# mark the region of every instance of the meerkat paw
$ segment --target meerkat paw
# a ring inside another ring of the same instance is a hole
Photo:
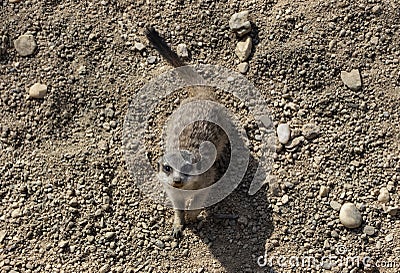
[[[176,239],[180,238],[181,236],[182,238],[183,232],[183,225],[173,225],[172,232],[172,236]]]

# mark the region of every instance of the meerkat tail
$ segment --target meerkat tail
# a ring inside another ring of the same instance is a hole
[[[161,38],[159,34],[154,28],[155,27],[146,27],[146,29],[144,33],[149,41],[153,46],[162,56],[164,58],[174,67],[178,67],[185,66],[185,64],[174,51],[171,50],[171,49],[165,41]]]

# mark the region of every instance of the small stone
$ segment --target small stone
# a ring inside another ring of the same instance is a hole
[[[159,240],[156,240],[155,245],[160,248],[162,248],[160,249],[164,248],[165,245],[164,244],[161,240],[157,239]]]
[[[20,56],[28,56],[32,54],[33,54],[37,47],[37,45],[35,39],[33,35],[21,35],[15,40],[14,41],[14,46],[17,52]]]
[[[105,237],[107,240],[110,240],[114,238],[115,234],[115,232],[106,232]]]
[[[187,256],[189,251],[187,250],[189,249],[184,249],[182,253],[183,256]]]
[[[285,194],[285,195],[282,196],[281,200],[282,204],[287,204],[289,201],[289,196]]]
[[[326,197],[329,193],[329,188],[323,185],[320,187],[319,196],[322,197]]]
[[[59,248],[64,248],[68,245],[69,241],[67,240],[63,240],[58,243]]]
[[[341,73],[341,78],[344,84],[350,89],[354,91],[356,91],[360,90],[362,86],[361,77],[358,69],[354,69],[349,73],[343,70]]]
[[[147,63],[150,64],[154,64],[156,61],[156,56],[149,56],[147,59]]]
[[[381,6],[380,5],[376,5],[372,8],[372,12],[375,14],[379,13],[381,10]]]
[[[177,45],[177,55],[183,58],[187,58],[189,56],[188,51],[186,44],[182,43]]]
[[[243,61],[247,60],[250,55],[252,47],[252,40],[250,36],[247,36],[242,39],[242,40],[238,42],[235,50],[235,54],[238,56],[239,60],[243,62]]]
[[[378,201],[382,203],[387,203],[390,199],[390,195],[388,190],[386,189],[388,188],[381,188],[380,191],[378,198]]]
[[[0,230],[0,243],[2,243],[7,233],[5,230]]]
[[[20,209],[18,208],[16,209],[14,209],[11,213],[11,217],[14,218],[18,218],[18,217],[22,216],[22,213]]]
[[[179,244],[175,241],[174,240],[171,244],[171,248],[176,248],[178,245]]]
[[[350,228],[356,228],[360,226],[362,222],[362,218],[361,214],[354,204],[352,203],[347,203],[343,204],[340,210],[339,219],[340,221],[345,227]]]
[[[291,134],[290,128],[288,124],[279,124],[277,128],[277,133],[278,139],[281,144],[287,144],[290,138],[290,132]]]
[[[302,126],[302,133],[304,137],[308,140],[311,140],[315,138],[320,134],[320,130],[318,126],[315,124],[311,123],[307,123]]]
[[[330,51],[332,51],[336,44],[336,40],[332,40],[329,42],[328,49]]]
[[[392,216],[396,216],[398,213],[400,209],[398,206],[394,206],[396,207],[388,207],[386,212],[390,215]]]
[[[75,208],[78,207],[79,204],[77,198],[72,198],[69,203],[70,206]]]
[[[244,63],[240,63],[238,66],[238,71],[243,74],[244,74],[248,71],[249,67],[249,64],[246,62],[242,62]]]
[[[375,233],[375,228],[371,226],[367,225],[366,225],[363,230],[364,233],[370,236],[374,235]]]
[[[394,237],[393,234],[389,234],[385,236],[385,240],[388,242],[392,241]]]
[[[144,44],[139,42],[135,42],[134,46],[136,50],[137,49],[139,51],[141,51],[145,49],[145,45]]]
[[[110,268],[111,269],[109,265],[104,265],[99,269],[99,273],[106,273],[110,272]]]
[[[29,97],[37,99],[40,99],[45,97],[47,93],[47,86],[44,84],[38,83],[36,83],[30,87],[29,92]]]
[[[238,223],[243,224],[245,226],[247,226],[248,222],[248,219],[246,217],[242,216],[241,215],[238,219]]]
[[[304,137],[302,136],[300,136],[295,138],[291,141],[285,146],[287,150],[291,150],[294,149],[302,143],[304,142]]]
[[[232,15],[229,21],[229,26],[232,31],[234,31],[241,37],[251,31],[251,24],[249,20],[248,19],[249,11],[241,11],[243,12],[236,13]]]

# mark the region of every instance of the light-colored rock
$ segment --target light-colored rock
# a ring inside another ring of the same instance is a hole
[[[238,56],[239,60],[243,62],[248,59],[248,58],[250,55],[252,47],[252,41],[250,36],[247,36],[242,39],[242,40],[238,42],[235,50],[235,54]]]
[[[344,84],[350,89],[354,91],[360,90],[362,86],[361,78],[360,73],[358,69],[354,69],[350,72],[342,71],[341,74],[341,78]]]
[[[11,213],[11,217],[13,218],[17,218],[23,215],[22,214],[22,213],[20,209],[18,208],[14,209]]]
[[[363,228],[363,232],[368,235],[371,236],[375,234],[375,228],[371,226],[367,225]]]
[[[249,11],[241,11],[243,12],[236,13],[232,15],[229,21],[229,26],[231,30],[236,32],[240,37],[243,36],[251,31],[251,24],[249,20],[248,19]]]
[[[0,230],[0,243],[2,243],[4,239],[7,234],[6,230]]]
[[[378,198],[378,201],[382,203],[387,203],[390,199],[390,195],[388,190],[386,189],[388,188],[381,188],[380,191]]]
[[[183,58],[187,58],[189,55],[188,50],[186,44],[182,43],[177,45],[177,55]]]
[[[29,96],[32,98],[40,99],[45,97],[47,93],[47,86],[44,84],[38,83],[36,83],[30,87],[29,92]]]
[[[316,124],[312,123],[307,123],[302,126],[302,133],[304,137],[308,140],[310,140],[316,138],[320,134],[320,130],[318,126]]]
[[[145,45],[144,44],[139,42],[135,42],[134,46],[136,50],[137,49],[139,51],[141,51],[145,49]]]
[[[362,221],[362,217],[360,212],[359,211],[353,203],[347,203],[343,204],[340,210],[339,217],[340,222],[346,227],[349,228],[357,228],[361,225]]]
[[[35,39],[33,35],[21,35],[15,40],[14,41],[14,46],[17,52],[20,56],[28,56],[33,54],[37,47],[37,45]]]
[[[335,210],[336,211],[340,211],[342,205],[338,202],[333,200],[333,201],[330,202],[330,204],[331,208]]]
[[[330,189],[327,187],[323,185],[320,187],[319,195],[320,197],[324,197],[328,196]]]
[[[244,74],[248,71],[249,67],[249,64],[246,62],[242,62],[244,63],[240,63],[238,66],[238,71],[243,74]]]
[[[290,132],[291,134],[290,128],[288,124],[279,124],[277,128],[277,133],[278,139],[281,144],[287,144],[290,139]]]

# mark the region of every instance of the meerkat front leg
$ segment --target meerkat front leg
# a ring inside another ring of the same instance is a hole
[[[175,238],[178,238],[182,236],[184,226],[185,222],[184,215],[185,215],[183,210],[175,210],[174,217],[172,232],[172,236]]]

